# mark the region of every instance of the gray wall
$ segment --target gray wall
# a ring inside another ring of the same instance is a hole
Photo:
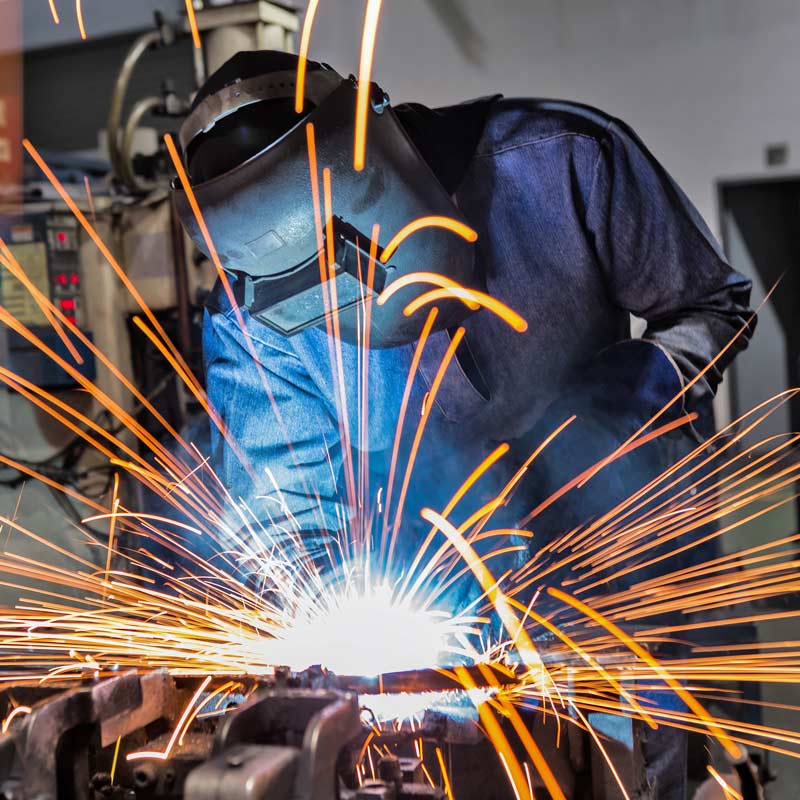
[[[82,0],[83,18],[87,36],[87,40],[148,27],[152,22],[154,10],[160,9],[167,17],[176,17],[179,9],[184,8],[184,3],[178,0]],[[25,50],[76,42],[80,40],[74,0],[54,0],[59,14],[59,25],[54,24],[47,0],[18,0],[23,10],[22,19]]]

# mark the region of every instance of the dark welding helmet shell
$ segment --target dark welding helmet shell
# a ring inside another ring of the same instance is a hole
[[[341,338],[354,343],[362,341],[364,299],[369,296],[367,268],[373,224],[380,224],[378,255],[404,225],[424,215],[446,216],[468,224],[404,130],[382,91],[373,84],[368,122],[366,164],[360,173],[352,168],[357,85],[353,79],[339,79],[338,86],[276,141],[231,170],[192,187],[224,269],[235,277],[236,297],[255,319],[288,336],[311,326],[325,326],[325,308],[320,278],[318,235],[309,168],[308,125],[313,125],[324,236],[333,230],[336,269],[335,292]],[[434,227],[421,229],[403,242],[385,264],[376,262],[373,297],[402,276],[421,271],[438,273],[469,288],[481,288],[476,274],[474,245],[452,231]],[[407,318],[403,312],[408,303],[434,286],[418,283],[398,291],[383,305],[371,304],[370,347],[399,346],[417,340],[427,315],[428,305]],[[180,218],[196,246],[208,256],[207,247],[182,186],[176,180],[173,191]],[[460,300],[446,299],[436,303],[439,309],[434,330],[453,327],[471,312]],[[325,167],[331,169],[332,223],[326,226],[321,176]]]

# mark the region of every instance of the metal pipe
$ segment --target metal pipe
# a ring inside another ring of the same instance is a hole
[[[141,34],[134,42],[127,53],[119,72],[113,89],[107,124],[107,134],[109,155],[113,174],[124,183],[122,160],[122,155],[120,147],[120,130],[124,100],[134,69],[146,51],[162,41],[162,34],[159,29]]]
[[[143,117],[163,104],[161,98],[156,96],[150,96],[136,102],[129,116],[124,129],[120,151],[120,172],[119,177],[127,187],[136,192],[146,193],[156,188],[157,182],[139,179],[134,172],[133,161],[133,141],[135,133],[139,126]]]

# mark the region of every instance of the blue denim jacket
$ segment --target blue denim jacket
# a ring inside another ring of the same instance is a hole
[[[570,386],[592,393],[580,380],[600,358],[620,372],[641,370],[642,359],[652,359],[662,373],[657,390],[638,379],[625,385],[619,414],[638,408],[643,419],[691,379],[725,346],[747,320],[750,282],[730,268],[694,207],[627,125],[593,109],[559,101],[508,99],[493,104],[479,145],[454,198],[478,234],[477,254],[490,294],[517,310],[530,323],[526,333],[517,333],[486,309],[466,320],[466,337],[438,392],[411,481],[405,519],[415,520],[422,505],[440,509],[465,477],[497,444],[525,435]],[[204,349],[209,397],[255,470],[255,483],[223,438],[213,432],[213,466],[234,497],[246,501],[257,518],[268,521],[278,514],[275,485],[301,528],[338,530],[349,513],[341,490],[342,456],[327,335],[315,328],[288,339],[243,315],[280,414],[272,408],[224,293],[216,287],[205,315]],[[369,352],[367,443],[373,466],[372,490],[385,485],[385,470],[399,415],[401,399],[414,347]],[[433,335],[425,348],[407,412],[398,481],[402,480],[407,448],[419,421],[422,404],[450,338],[445,331]],[[688,409],[707,410],[724,367],[748,339],[747,330],[725,356],[692,387],[683,401]],[[357,439],[359,354],[354,346],[341,344],[351,438]],[[497,465],[462,502],[456,515],[461,520],[507,479],[514,465],[512,460]],[[630,342],[629,312],[648,321],[643,344]]]

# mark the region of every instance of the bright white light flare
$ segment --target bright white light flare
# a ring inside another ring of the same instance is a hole
[[[440,612],[415,609],[410,603],[393,601],[392,588],[385,584],[361,590],[350,584],[340,592],[328,593],[318,605],[290,623],[283,639],[268,643],[270,656],[279,655],[278,661],[299,671],[317,663],[340,675],[374,676],[384,673],[428,668],[440,665],[443,653],[454,650],[450,637],[454,629],[454,618]],[[285,661],[279,657],[285,653]]]

